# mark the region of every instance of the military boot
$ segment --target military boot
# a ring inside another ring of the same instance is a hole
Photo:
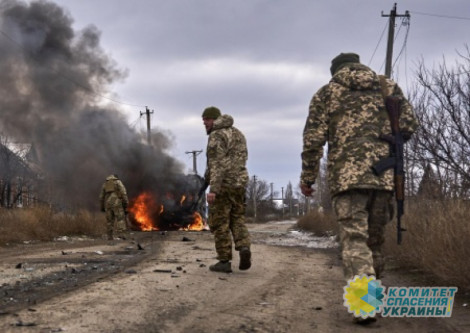
[[[209,268],[211,271],[218,272],[231,273],[232,271],[231,266],[231,262],[229,261],[224,261],[226,262],[220,261],[215,264],[210,266]]]
[[[248,270],[251,266],[251,252],[249,248],[250,247],[242,247],[239,252],[240,259],[239,268],[241,270]]]

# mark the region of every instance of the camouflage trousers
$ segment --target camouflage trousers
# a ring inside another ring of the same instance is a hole
[[[338,219],[344,276],[346,280],[352,279],[356,275],[374,275],[379,278],[385,264],[382,252],[382,246],[384,242],[384,232],[386,224],[392,219],[394,210],[393,203],[393,192],[376,190],[351,190],[336,195],[333,199],[333,205]]]
[[[250,236],[247,228],[245,224],[245,215],[246,207],[245,188],[232,188],[230,189],[223,189],[216,196],[215,202],[209,206],[209,217],[208,222],[210,229],[214,236],[217,258],[221,261],[232,260],[232,236],[236,251],[243,247],[250,247]]]
[[[112,238],[114,234],[120,234],[124,233],[127,229],[126,218],[124,210],[121,204],[120,206],[107,206],[106,209],[107,231],[108,238]]]

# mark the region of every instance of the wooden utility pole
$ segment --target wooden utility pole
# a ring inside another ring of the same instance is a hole
[[[141,110],[140,115],[141,116],[145,114],[147,118],[147,141],[150,146],[151,142],[151,129],[150,118],[150,114],[153,114],[154,110],[150,111],[146,105],[146,110],[147,111],[143,112]]]
[[[393,47],[394,40],[395,18],[398,17],[410,17],[409,11],[405,11],[405,14],[397,14],[396,9],[397,4],[395,2],[393,9],[391,10],[389,15],[384,15],[382,11],[382,17],[389,17],[389,27],[388,38],[386,58],[385,71],[385,75],[389,78],[391,78],[392,67]]]
[[[201,151],[203,150],[198,150],[196,151],[189,151],[185,153],[188,154],[192,154],[193,158],[193,170],[194,174],[198,175],[197,168],[197,161],[196,156],[203,152]]]
[[[257,194],[256,188],[257,182],[256,175],[254,175],[253,178],[253,185],[254,183],[253,190],[253,199],[254,217],[254,222],[256,222],[257,218],[257,210],[256,205],[257,207],[256,196],[256,192]]]
[[[281,190],[282,190],[281,194],[282,210],[282,217],[284,220],[284,187],[282,187]]]

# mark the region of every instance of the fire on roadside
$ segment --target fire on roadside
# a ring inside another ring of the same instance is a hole
[[[199,231],[206,229],[205,228],[204,222],[201,215],[200,216],[199,212],[194,212],[193,215],[193,220],[192,224],[188,225],[187,227],[183,227],[182,230],[186,230]]]
[[[133,218],[140,230],[145,231],[159,230],[153,223],[153,216],[159,211],[160,213],[163,212],[163,205],[158,206],[152,196],[150,192],[144,192],[138,195],[138,196],[131,204],[129,211],[132,214]]]
[[[142,231],[169,230],[165,227],[171,226],[171,230],[175,230],[175,225],[178,226],[177,230],[195,231],[200,231],[205,229],[205,223],[200,213],[196,211],[189,211],[184,209],[183,204],[187,198],[183,195],[176,201],[179,205],[178,209],[180,214],[172,214],[170,219],[176,219],[166,226],[164,222],[169,222],[164,219],[169,219],[165,215],[165,209],[164,205],[159,203],[151,192],[142,192],[133,200],[131,200],[129,210],[130,214],[135,226]],[[173,195],[167,193],[166,198],[169,199],[173,199]],[[181,217],[181,221],[178,221],[178,217]]]

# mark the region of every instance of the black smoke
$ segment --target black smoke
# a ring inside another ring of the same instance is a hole
[[[5,0],[0,3],[0,133],[14,141],[33,144],[30,158],[38,165],[43,181],[37,187],[37,191],[52,204],[67,208],[97,208],[99,191],[106,176],[115,173],[123,180],[131,198],[145,189],[164,194],[180,187],[184,180],[182,164],[166,153],[171,141],[162,133],[153,133],[151,146],[142,140],[142,135],[131,128],[119,108],[119,104],[103,107],[103,97],[112,83],[124,79],[127,73],[116,64],[100,46],[100,33],[94,25],[77,32],[72,28],[73,18],[57,5],[47,1],[38,1],[27,3],[14,0]]]

